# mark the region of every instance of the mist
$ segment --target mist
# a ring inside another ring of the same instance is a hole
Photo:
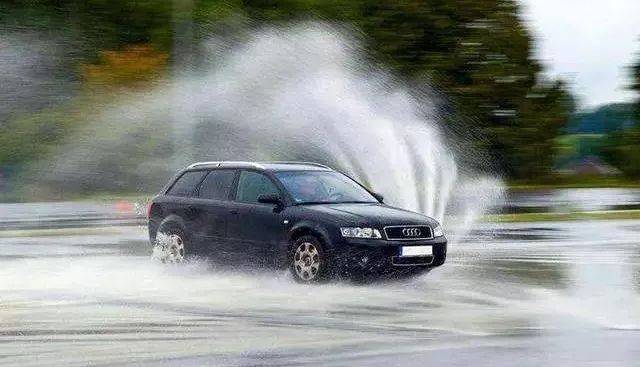
[[[369,62],[359,42],[345,30],[318,23],[305,23],[291,27],[269,28],[247,34],[242,41],[211,37],[201,47],[204,56],[198,65],[176,70],[171,78],[161,81],[150,91],[123,94],[112,104],[87,117],[86,127],[69,137],[54,153],[54,159],[37,163],[32,169],[36,190],[120,191],[151,192],[158,189],[179,169],[195,161],[210,160],[299,160],[325,163],[350,175],[384,196],[389,204],[427,214],[441,221],[450,213],[469,223],[500,198],[502,187],[499,179],[470,174],[468,167],[459,167],[455,142],[443,135],[436,105],[424,94],[413,93],[390,75]],[[486,159],[478,152],[466,152],[478,161]],[[464,199],[473,196],[473,202]]]

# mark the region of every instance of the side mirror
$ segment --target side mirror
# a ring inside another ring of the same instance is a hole
[[[275,194],[260,194],[257,199],[259,203],[272,204],[274,204],[278,206],[282,206],[283,202],[279,195]]]
[[[382,195],[378,193],[372,192],[371,194],[380,202],[382,203],[384,198],[383,195]]]

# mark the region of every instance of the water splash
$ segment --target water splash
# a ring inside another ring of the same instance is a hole
[[[86,129],[73,137],[57,154],[57,159],[38,168],[50,172],[44,179],[48,185],[68,185],[71,178],[87,186],[121,185],[122,189],[158,187],[177,169],[195,160],[311,160],[325,163],[340,169],[384,195],[389,204],[424,213],[442,221],[449,217],[453,208],[466,227],[501,194],[500,180],[460,174],[454,151],[448,146],[438,123],[437,109],[429,100],[411,93],[392,77],[368,63],[359,43],[343,32],[323,24],[307,23],[295,27],[266,29],[249,35],[240,43],[213,38],[204,43],[202,61],[149,93],[129,95],[92,118]],[[449,205],[454,197],[472,198],[454,206]]]

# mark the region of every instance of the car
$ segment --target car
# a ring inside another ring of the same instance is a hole
[[[149,207],[148,226],[150,240],[163,255],[166,262],[181,262],[189,256],[204,256],[223,264],[243,264],[281,268],[289,268],[295,280],[304,283],[316,282],[342,274],[416,274],[425,272],[444,263],[446,258],[447,240],[439,223],[428,216],[384,204],[383,198],[348,176],[321,164],[304,162],[221,162],[197,162],[182,170],[153,198]]]

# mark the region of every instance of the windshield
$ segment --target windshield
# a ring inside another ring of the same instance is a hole
[[[289,192],[296,203],[343,203],[347,202],[352,203],[373,203],[378,201],[366,190],[347,176],[333,171],[284,171],[274,173]]]

